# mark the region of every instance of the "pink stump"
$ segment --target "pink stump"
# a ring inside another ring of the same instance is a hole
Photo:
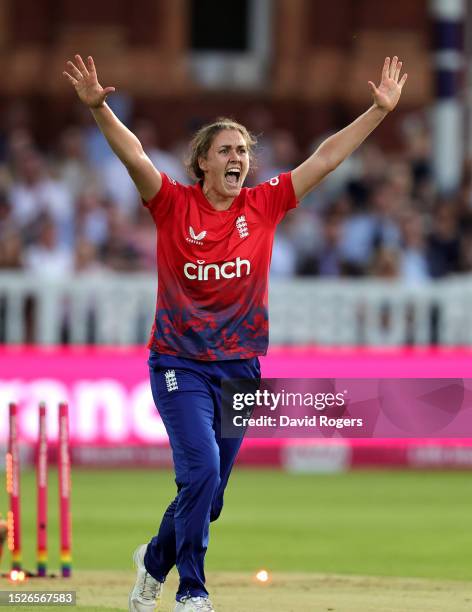
[[[6,459],[6,469],[7,491],[9,496],[8,529],[8,545],[12,555],[12,569],[17,570],[21,569],[21,531],[20,508],[20,469],[18,439],[17,414],[17,405],[12,402],[9,406],[9,428],[8,449]]]
[[[39,422],[37,452],[36,458],[37,494],[37,574],[42,577],[46,576],[47,570],[47,505],[48,483],[48,446],[46,426],[46,407],[44,403],[39,404]]]
[[[69,440],[69,420],[68,405],[62,402],[59,406],[59,436],[58,459],[59,481],[60,541],[60,552],[61,572],[63,577],[69,577],[71,574],[71,523],[70,500],[71,480],[70,463]]]

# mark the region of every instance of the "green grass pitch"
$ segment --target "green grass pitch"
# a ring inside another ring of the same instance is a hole
[[[376,576],[419,577],[451,580],[471,580],[470,553],[472,549],[472,532],[470,525],[472,499],[471,474],[466,472],[419,472],[363,471],[332,475],[290,475],[278,471],[236,469],[231,478],[221,519],[211,525],[210,544],[206,566],[208,571],[254,572],[262,567],[277,572],[327,573]],[[175,492],[173,476],[169,471],[147,470],[104,470],[74,469],[72,479],[73,539],[73,570],[130,570],[130,557],[137,544],[144,542],[156,531],[162,514]],[[36,496],[34,471],[21,474],[24,566],[34,569],[36,538],[35,528]],[[58,570],[58,529],[57,473],[50,473],[49,500],[50,515],[49,528],[50,570]],[[8,501],[2,486],[0,510],[5,517]],[[2,567],[6,570],[8,558],[3,558]]]

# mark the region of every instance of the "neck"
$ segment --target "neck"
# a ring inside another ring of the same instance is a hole
[[[208,186],[203,183],[202,188],[203,193],[208,201],[215,210],[221,211],[228,210],[235,198],[232,196],[225,196],[219,193],[214,189]]]

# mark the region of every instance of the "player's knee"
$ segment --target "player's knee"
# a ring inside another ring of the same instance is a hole
[[[210,462],[205,465],[201,470],[200,477],[206,484],[207,487],[216,491],[220,483],[220,474],[219,463],[215,462]]]

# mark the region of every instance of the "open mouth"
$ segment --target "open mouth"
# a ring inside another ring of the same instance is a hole
[[[240,169],[233,168],[228,170],[225,173],[225,179],[226,183],[233,187],[235,187],[239,185],[239,184],[241,173]]]

